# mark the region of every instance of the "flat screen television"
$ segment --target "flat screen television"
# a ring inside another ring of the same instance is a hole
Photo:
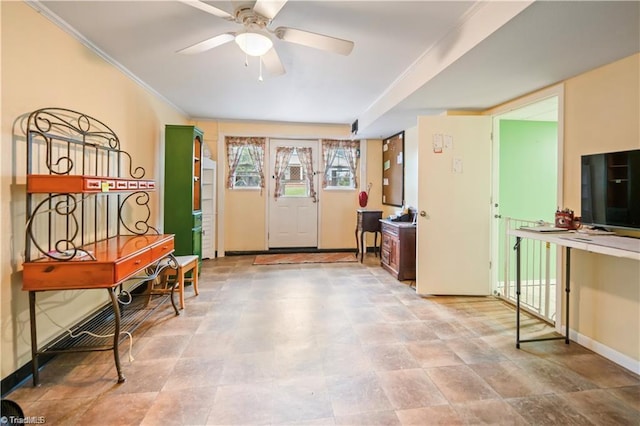
[[[581,214],[583,225],[606,228],[632,229],[636,230],[640,229],[640,149],[634,150],[586,155],[581,156]]]

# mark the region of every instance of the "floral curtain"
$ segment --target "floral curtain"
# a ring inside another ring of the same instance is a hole
[[[262,144],[249,143],[246,147],[254,165],[259,175],[260,182],[261,194],[263,189],[264,189],[265,183],[263,167],[264,165],[264,151],[265,143],[263,138]]]
[[[275,155],[275,185],[274,198],[277,200],[283,193],[284,187],[282,186],[282,182],[287,167],[288,167],[290,159],[292,155],[295,148],[293,147],[277,147]]]
[[[329,172],[334,162],[339,149],[343,149],[344,154],[354,181],[354,189],[358,186],[356,173],[358,157],[357,152],[360,147],[360,141],[342,140],[322,140],[323,162],[324,171],[323,175],[322,184],[323,188],[327,187],[330,179]]]
[[[297,154],[303,168],[304,168],[306,179],[309,185],[309,195],[316,201],[316,194],[314,186],[314,175],[312,153],[312,148],[297,148]]]
[[[226,137],[227,158],[229,169],[227,179],[227,188],[234,188],[234,178],[239,162],[242,151],[242,148],[246,147],[254,165],[259,175],[260,185],[261,191],[265,186],[264,171],[264,154],[266,138],[260,137]]]

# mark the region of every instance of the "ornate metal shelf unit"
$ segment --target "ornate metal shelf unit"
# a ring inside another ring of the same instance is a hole
[[[131,156],[120,148],[120,142],[116,134],[102,122],[85,114],[62,108],[45,108],[30,113],[26,125],[27,183],[25,261],[23,265],[23,290],[29,291],[33,384],[38,385],[38,357],[45,353],[94,350],[113,350],[119,383],[125,380],[121,370],[118,347],[123,332],[120,325],[126,325],[129,333],[163,301],[170,298],[177,316],[178,312],[173,296],[173,289],[162,297],[153,297],[151,281],[167,266],[175,267],[173,235],[162,235],[148,223],[151,216],[149,192],[155,191],[155,181],[144,179],[145,171],[142,167],[133,167]],[[36,314],[36,293],[43,291],[107,289],[110,301],[102,312],[82,322],[69,333],[40,348],[37,337]],[[101,330],[102,338],[90,345],[81,330],[98,325]],[[132,284],[126,290],[123,285],[126,280]],[[145,297],[146,303],[131,302]],[[160,262],[168,257],[170,262]]]

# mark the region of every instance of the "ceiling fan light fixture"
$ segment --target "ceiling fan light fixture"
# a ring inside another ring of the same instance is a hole
[[[262,56],[272,48],[273,44],[272,40],[268,37],[258,32],[250,32],[249,31],[236,34],[235,41],[244,53],[250,56]]]

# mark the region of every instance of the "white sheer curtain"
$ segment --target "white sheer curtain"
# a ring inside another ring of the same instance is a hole
[[[334,163],[339,150],[342,149],[353,179],[355,189],[358,186],[356,173],[358,157],[357,153],[360,147],[360,141],[342,140],[322,140],[323,164],[324,172],[323,174],[322,185],[325,189],[329,184],[330,178],[329,173]]]

